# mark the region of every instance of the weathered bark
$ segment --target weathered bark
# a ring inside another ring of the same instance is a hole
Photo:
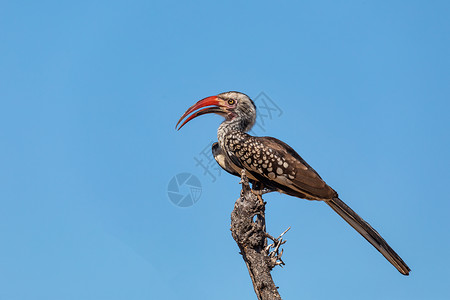
[[[240,248],[240,252],[247,266],[253,285],[256,294],[259,300],[277,299],[281,299],[275,284],[270,273],[275,266],[284,264],[281,258],[282,251],[279,253],[279,248],[284,242],[281,238],[282,234],[279,238],[275,239],[266,233],[265,222],[265,204],[260,196],[256,196],[250,189],[247,179],[243,173],[241,196],[236,202],[231,215],[231,231],[234,239]],[[267,237],[273,241],[272,245],[267,245]],[[269,250],[273,247],[273,251]]]

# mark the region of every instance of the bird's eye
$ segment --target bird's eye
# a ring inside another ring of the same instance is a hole
[[[229,99],[228,102],[229,105],[234,105],[235,104],[235,100],[233,99]]]

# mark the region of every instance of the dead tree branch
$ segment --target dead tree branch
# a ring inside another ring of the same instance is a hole
[[[232,236],[238,245],[249,272],[255,292],[259,300],[264,300],[281,299],[276,286],[270,273],[273,268],[277,265],[285,265],[281,258],[283,250],[280,251],[280,246],[286,242],[281,239],[288,229],[277,238],[274,238],[266,232],[265,219],[265,204],[260,195],[256,195],[252,192],[244,171],[241,182],[242,184],[241,196],[236,202],[231,215],[231,226]],[[266,239],[269,238],[272,242],[269,246]]]

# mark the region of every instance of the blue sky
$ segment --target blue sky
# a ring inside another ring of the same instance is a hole
[[[324,204],[276,194],[266,195],[268,232],[275,236],[291,225],[284,254],[285,267],[274,270],[273,276],[285,299],[450,299],[448,270],[450,266],[449,175],[450,20],[449,1],[256,1],[249,2],[173,1],[3,1],[0,5],[0,158],[0,237],[0,299],[255,299],[250,279],[229,230],[231,209],[239,193],[238,178],[218,172],[215,181],[195,164],[200,152],[215,139],[220,116],[207,116],[194,120],[179,132],[173,130],[177,120],[188,107],[201,98],[230,90],[242,91],[254,98],[262,92],[281,109],[279,114],[267,119],[258,134],[274,136],[287,142],[304,157],[356,212],[370,222],[413,269],[409,277],[401,276],[385,259]],[[181,208],[168,201],[167,185],[174,175],[185,172],[195,175],[202,184],[202,196],[192,207]]]

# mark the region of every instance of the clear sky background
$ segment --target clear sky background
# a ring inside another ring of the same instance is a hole
[[[214,140],[221,117],[209,115],[194,120],[178,133],[173,128],[184,110],[201,98],[234,89],[255,97],[263,91],[282,111],[266,120],[260,134],[274,136],[290,144],[310,163],[350,206],[372,224],[413,269],[409,277],[402,276],[385,259],[324,204],[276,194],[266,195],[268,232],[275,236],[291,225],[284,254],[285,267],[272,273],[284,299],[450,299],[449,143],[450,47],[450,3],[446,1],[177,1],[1,1],[0,6],[0,300],[59,299],[255,299],[249,276],[229,231],[231,210],[239,193],[238,178],[218,172],[215,181],[195,164],[200,152]],[[202,197],[191,207],[181,208],[168,201],[167,186],[173,176],[182,172],[192,173],[202,182]]]

